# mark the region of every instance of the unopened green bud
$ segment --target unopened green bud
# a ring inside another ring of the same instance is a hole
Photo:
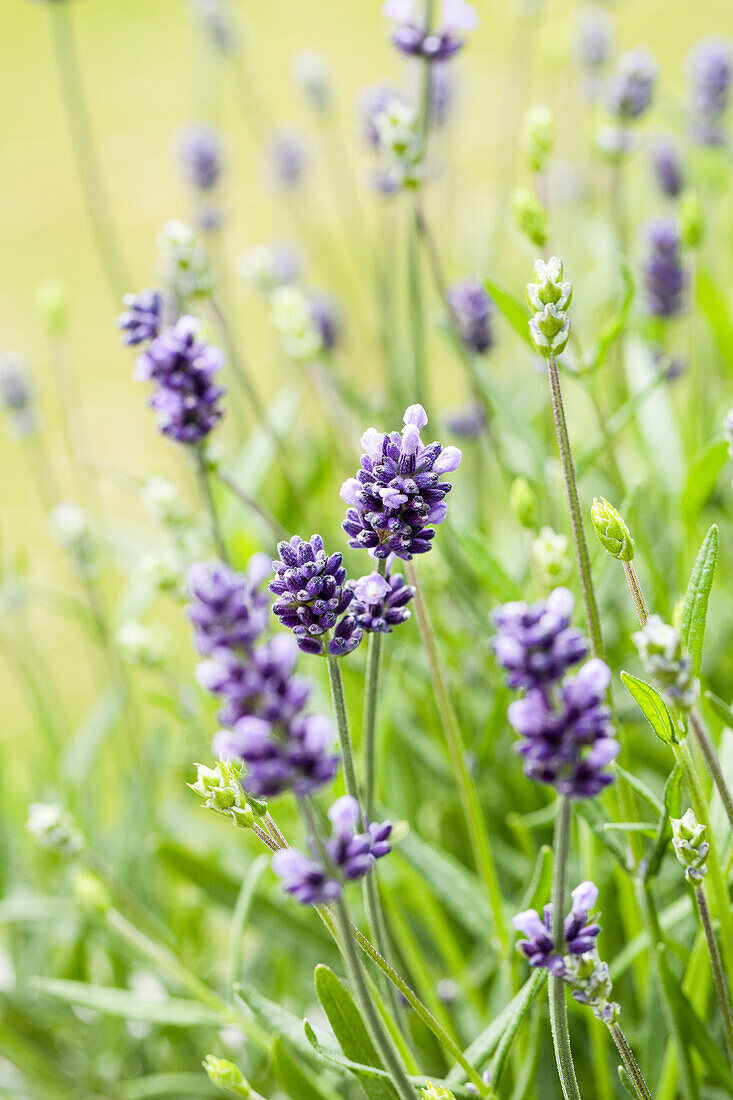
[[[557,533],[551,528],[546,526],[542,528],[537,538],[533,541],[531,550],[533,566],[537,580],[544,589],[550,590],[567,582],[572,572],[573,565],[567,536]]]
[[[538,353],[546,358],[560,354],[567,345],[570,334],[570,321],[565,313],[557,310],[554,305],[547,305],[529,321],[530,335]]]
[[[531,308],[539,312],[548,304],[554,305],[558,311],[565,311],[571,305],[573,289],[571,283],[563,281],[564,270],[562,260],[557,257],[552,257],[546,262],[540,259],[536,260],[533,265],[533,278],[526,288],[528,301]]]
[[[532,105],[525,114],[522,123],[520,137],[521,144],[531,169],[536,172],[542,171],[552,150],[555,140],[555,132],[554,119],[551,111],[544,105]]]
[[[253,1097],[253,1091],[240,1070],[233,1062],[209,1054],[204,1059],[202,1064],[212,1084],[228,1094],[240,1097]]]
[[[243,766],[241,762],[236,760],[221,760],[212,768],[196,763],[197,773],[196,783],[186,785],[203,798],[205,807],[217,813],[230,817],[236,826],[250,829],[254,820],[254,814],[245,797],[240,779]]]
[[[453,1092],[447,1088],[430,1084],[420,1089],[421,1096],[426,1100],[455,1100]]]
[[[73,887],[74,896],[80,907],[93,912],[106,913],[112,906],[112,900],[106,887],[97,876],[86,870],[79,870],[74,878]]]
[[[702,206],[698,193],[691,189],[687,189],[680,198],[679,211],[680,229],[682,240],[688,247],[695,248],[701,243],[704,232],[704,218]]]
[[[622,561],[627,562],[633,560],[635,546],[633,538],[623,518],[616,508],[604,498],[594,498],[591,510],[592,523],[598,538],[604,549],[612,556]]]
[[[37,843],[48,850],[62,855],[71,856],[78,854],[84,847],[84,839],[71,813],[59,805],[34,802],[29,807],[27,823],[28,832]]]
[[[69,302],[70,298],[67,285],[59,279],[49,279],[40,284],[37,291],[36,305],[43,324],[52,336],[62,335],[66,332],[68,325]]]
[[[710,846],[706,839],[707,830],[705,825],[698,822],[692,810],[688,809],[681,819],[671,819],[673,847],[678,860],[684,868],[685,878],[693,885],[699,885],[707,873],[707,866],[705,861],[709,852]]]
[[[537,499],[528,481],[522,477],[516,477],[512,483],[510,490],[510,507],[514,516],[521,525],[527,529],[534,530],[537,525]]]
[[[512,202],[513,219],[516,227],[530,242],[538,247],[543,247],[547,241],[548,231],[548,221],[546,209],[532,193],[525,189],[520,189],[515,192]]]

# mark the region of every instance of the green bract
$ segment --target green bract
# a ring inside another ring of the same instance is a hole
[[[635,546],[633,538],[623,518],[616,508],[603,497],[594,499],[591,511],[591,517],[594,529],[603,548],[612,556],[622,561],[627,562],[633,560]]]

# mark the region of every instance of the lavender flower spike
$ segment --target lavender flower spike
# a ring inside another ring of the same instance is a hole
[[[652,149],[652,160],[658,184],[665,195],[671,198],[679,197],[684,185],[684,175],[680,152],[676,145],[670,139],[659,139]]]
[[[475,29],[479,22],[477,12],[467,0],[442,0],[441,16],[435,29],[424,27],[422,13],[416,0],[385,0],[382,10],[385,16],[396,24],[392,39],[398,50],[409,56],[418,56],[431,61],[444,61],[461,49],[464,43],[463,35]]]
[[[519,602],[510,602],[495,610],[491,618],[497,629],[497,635],[492,644],[498,661],[509,673],[506,681],[511,688],[538,688],[559,681],[570,667],[584,659],[588,652],[588,644],[582,632],[570,625],[574,607],[573,596],[565,587],[555,589],[546,600],[532,605]]]
[[[645,227],[645,235],[648,245],[648,253],[643,270],[646,294],[646,306],[648,313],[655,317],[666,318],[678,315],[682,311],[686,274],[682,266],[680,255],[681,240],[678,228],[673,220],[665,218],[648,222]]]
[[[654,58],[645,47],[639,46],[630,50],[620,58],[610,85],[608,99],[608,110],[620,121],[633,122],[646,112],[651,102],[658,71],[658,67]]]
[[[267,610],[267,596],[257,588],[264,578],[263,561],[269,566],[269,561],[265,556],[255,555],[246,574],[237,574],[223,562],[195,563],[190,567],[188,575],[188,589],[191,601],[187,610],[189,618],[194,625],[196,645],[201,655],[209,655],[221,650],[251,647],[265,629]]]
[[[479,279],[468,277],[448,290],[447,301],[461,340],[467,349],[478,354],[486,354],[494,344],[492,321],[495,310],[493,301]]]
[[[136,294],[127,294],[122,299],[124,310],[117,320],[117,327],[124,331],[121,339],[124,344],[132,346],[154,339],[159,333],[162,321],[163,307],[163,299],[161,293],[154,287]]]
[[[731,84],[733,80],[733,55],[729,41],[714,37],[700,41],[691,52],[688,61],[688,70],[692,85],[692,109],[695,133],[701,144],[713,146],[722,144],[724,139],[722,120],[729,101]]]
[[[214,376],[223,366],[223,357],[218,349],[195,338],[201,325],[192,316],[182,316],[174,326],[155,338],[146,350],[138,357],[133,377],[137,380],[151,380],[158,385],[149,403],[158,414],[158,423],[161,431],[178,442],[191,445],[203,441],[223,415],[218,403],[225,390],[214,383]]]
[[[595,921],[588,923],[590,913],[597,901],[598,889],[591,881],[585,881],[572,891],[572,907],[564,922],[564,944],[554,944],[552,936],[552,908],[550,904],[544,906],[542,918],[532,909],[517,914],[511,922],[526,938],[516,944],[534,968],[546,968],[556,976],[562,976],[566,970],[565,955],[581,955],[593,950],[601,928]]]
[[[202,124],[190,126],[180,134],[178,142],[178,154],[184,176],[193,187],[201,191],[209,191],[215,187],[220,178],[222,166],[222,139],[218,131],[210,126]]]
[[[302,904],[311,905],[326,904],[339,898],[342,892],[341,884],[328,873],[321,865],[295,849],[287,848],[274,853],[271,863],[274,871],[282,880],[284,889]]]
[[[298,536],[278,544],[279,559],[273,561],[275,576],[268,586],[277,597],[272,609],[283,624],[292,630],[298,645],[304,652],[342,656],[354,650],[361,640],[362,632],[353,616],[344,614],[353,599],[353,591],[346,586],[346,571],[342,565],[342,554],[326,555],[321,537],[314,534],[308,542]],[[325,646],[320,637],[333,629],[334,633]]]
[[[423,445],[420,432],[427,424],[427,415],[421,405],[415,404],[405,411],[403,432],[381,433],[370,427],[362,437],[361,443],[364,453],[358,475],[343,483],[340,496],[349,506],[343,526],[353,548],[369,549],[375,558],[387,558],[391,553],[405,560],[430,550],[435,533],[434,526],[443,522],[447,513],[445,497],[451,488],[450,483],[441,480],[442,476],[457,469],[462,459],[461,450],[452,446],[444,448],[439,442]]]
[[[403,574],[390,574],[384,577],[377,573],[372,573],[351,583],[354,596],[350,611],[356,618],[359,627],[369,633],[388,633],[392,631],[393,626],[405,621],[411,616],[407,605],[415,595],[415,588],[405,582]]]

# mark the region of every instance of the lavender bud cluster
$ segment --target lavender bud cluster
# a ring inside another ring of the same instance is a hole
[[[361,438],[364,453],[357,476],[344,481],[340,496],[349,505],[343,527],[349,538],[350,546],[369,550],[375,558],[385,558],[392,554],[405,560],[430,550],[435,533],[434,526],[443,522],[447,514],[445,497],[451,488],[450,483],[440,480],[444,475],[457,469],[462,459],[461,450],[452,446],[444,448],[439,442],[423,445],[420,433],[429,420],[422,405],[416,404],[405,410],[403,432],[381,433],[370,427]]]
[[[612,781],[612,777],[605,769],[616,757],[619,747],[610,720],[610,713],[603,701],[610,679],[609,667],[599,659],[591,659],[572,677],[565,677],[566,672],[588,654],[587,643],[582,633],[570,626],[574,602],[569,590],[558,588],[547,599],[532,606],[524,603],[508,603],[494,612],[493,620],[498,632],[492,644],[498,661],[508,672],[508,686],[523,688],[527,694],[511,704],[508,711],[509,721],[521,738],[516,750],[524,760],[524,771],[528,778],[554,786],[559,793],[574,798],[591,798]]]
[[[18,438],[25,438],[31,435],[37,430],[38,424],[34,392],[27,366],[19,356],[10,351],[0,353],[0,401],[8,418],[9,427]]]
[[[552,904],[544,905],[542,917],[532,908],[517,914],[512,921],[513,925],[525,938],[517,942],[517,948],[527,959],[532,967],[547,969],[556,976],[563,976],[566,968],[565,955],[582,955],[593,950],[601,928],[595,919],[589,923],[589,916],[595,905],[598,897],[598,888],[590,881],[584,881],[571,892],[572,904],[571,912],[564,919],[563,934],[563,943],[555,944],[552,934]]]
[[[668,318],[679,314],[683,306],[683,294],[686,283],[686,276],[680,256],[681,244],[680,233],[673,219],[663,218],[647,222],[644,233],[648,248],[647,254],[643,267],[646,309],[650,315],[661,318]]]
[[[635,121],[647,111],[651,103],[658,73],[658,66],[653,56],[645,47],[639,46],[630,50],[621,56],[609,84],[607,102],[608,110],[619,122],[626,123]]]
[[[714,37],[701,40],[690,53],[688,61],[688,71],[691,84],[691,106],[693,121],[693,132],[701,144],[711,146],[721,145],[724,141],[723,119],[729,103],[731,84],[733,80],[733,55],[730,44],[723,39]]]
[[[447,295],[447,303],[460,338],[467,350],[479,354],[485,354],[492,348],[494,341],[492,323],[496,308],[492,299],[478,278],[469,277],[449,288]]]
[[[529,323],[530,334],[535,347],[539,354],[546,358],[559,355],[565,347],[570,337],[570,322],[567,312],[572,300],[572,283],[563,281],[563,263],[558,257],[553,257],[546,263],[538,258],[533,265],[533,281],[526,285],[527,297],[530,307],[536,311]]]
[[[355,617],[359,628],[368,633],[391,633],[394,626],[407,620],[410,616],[410,611],[406,605],[414,598],[416,588],[406,583],[404,575],[388,573],[385,577],[378,573],[372,573],[352,582],[348,582],[353,593],[351,612]]]
[[[220,133],[214,128],[205,124],[188,126],[179,136],[177,146],[178,157],[184,177],[191,186],[200,191],[205,192],[214,188],[220,179],[222,168],[223,141]]]
[[[392,40],[397,49],[408,56],[419,56],[426,60],[436,62],[445,61],[461,49],[465,41],[464,35],[475,29],[479,23],[477,11],[467,0],[442,0],[441,13],[437,28],[426,27],[422,21],[421,7],[417,0],[385,0],[382,9],[386,17],[395,24]]]
[[[694,886],[700,885],[707,873],[706,861],[711,845],[706,841],[707,831],[706,825],[698,823],[692,810],[688,809],[680,819],[671,818],[673,847],[679,863],[683,866],[686,880]]]

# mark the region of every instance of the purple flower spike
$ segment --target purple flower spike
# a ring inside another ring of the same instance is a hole
[[[154,339],[158,335],[162,321],[163,305],[162,296],[158,290],[152,288],[143,291],[139,294],[126,294],[122,300],[124,310],[117,320],[117,327],[124,331],[121,339],[124,344],[132,346]]]
[[[188,590],[191,601],[187,609],[189,618],[195,629],[195,641],[200,654],[207,656],[218,651],[251,647],[265,629],[267,613],[267,596],[257,588],[263,579],[262,561],[269,562],[265,556],[255,555],[246,574],[237,574],[223,562],[194,563],[188,571]]]
[[[403,574],[391,574],[384,577],[377,573],[372,573],[352,583],[354,598],[351,609],[361,629],[370,633],[388,633],[392,631],[393,626],[405,621],[410,617],[410,612],[406,605],[412,600],[415,594],[415,588],[405,582]]]
[[[556,588],[546,600],[532,605],[520,602],[512,602],[495,609],[492,618],[498,633],[492,644],[498,661],[509,673],[507,680],[509,687],[531,689],[559,681],[570,667],[584,659],[588,652],[588,644],[581,631],[570,626],[574,605],[572,594],[566,588]]]
[[[223,357],[218,349],[195,338],[201,325],[192,316],[182,316],[174,326],[155,338],[137,360],[133,377],[137,380],[151,380],[158,385],[148,404],[158,413],[158,424],[162,433],[183,444],[196,444],[202,442],[222,417],[219,400],[224,392],[223,388],[214,384],[213,378],[223,365]]]
[[[218,131],[209,125],[192,125],[182,132],[178,142],[178,154],[183,172],[187,182],[200,191],[208,191],[215,187],[220,178],[222,166],[222,139]]]
[[[671,198],[679,197],[684,185],[684,177],[682,163],[679,149],[671,140],[661,139],[652,147],[652,161],[657,181],[663,193]]]
[[[342,889],[340,883],[333,878],[317,863],[291,847],[274,853],[272,860],[273,871],[282,879],[284,889],[295,897],[301,904],[320,905],[336,900],[341,896]]]
[[[371,427],[363,434],[361,444],[364,451],[358,476],[348,479],[341,487],[341,497],[349,506],[343,526],[353,548],[369,549],[375,558],[387,558],[391,553],[405,560],[430,550],[435,533],[432,525],[439,525],[446,518],[447,508],[444,499],[451,488],[450,483],[440,480],[442,476],[457,469],[462,457],[460,450],[452,446],[444,448],[439,442],[423,445],[420,433],[427,423],[427,415],[421,405],[412,405],[405,411],[403,431],[384,434]]]
[[[535,910],[530,909],[516,915],[512,922],[515,928],[527,938],[517,942],[517,947],[525,956],[533,967],[546,968],[556,976],[562,976],[565,971],[564,955],[582,955],[595,949],[596,941],[601,929],[597,923],[587,923],[589,915],[597,900],[598,890],[592,882],[588,881],[581,884],[572,891],[572,909],[564,921],[564,944],[555,945],[552,938],[552,905],[544,906],[542,918]]]
[[[323,539],[315,534],[307,542],[295,535],[290,541],[278,543],[279,560],[273,561],[275,576],[268,586],[277,597],[272,609],[283,625],[291,629],[299,646],[306,653],[321,654],[325,652],[320,636],[333,629],[334,633],[327,646],[327,651],[334,656],[342,656],[354,650],[361,640],[362,632],[353,616],[343,616],[353,599],[353,592],[346,584],[346,571],[342,564],[342,556],[339,552],[328,556],[323,547]]]
[[[302,180],[307,164],[307,151],[302,137],[298,131],[290,129],[281,129],[271,135],[268,142],[268,172],[273,182],[279,187],[287,191],[295,189]]]
[[[461,340],[468,350],[481,354],[488,353],[494,342],[491,324],[495,310],[493,301],[479,279],[469,277],[448,290],[447,301]]]
[[[298,651],[288,635],[279,635],[245,654],[219,648],[214,656],[198,665],[195,676],[202,687],[223,699],[224,704],[217,717],[224,725],[232,727],[244,716],[255,714],[272,723],[289,724],[306,705],[310,692],[309,682],[294,675]]]
[[[648,247],[648,251],[643,270],[645,285],[646,311],[654,317],[666,318],[678,315],[683,309],[683,294],[686,283],[686,274],[683,268],[680,255],[681,241],[679,232],[673,219],[664,218],[647,222],[644,233]]]
[[[224,730],[215,736],[214,751],[218,756],[228,758],[239,757],[247,764],[247,772],[243,781],[246,790],[259,798],[273,797],[290,789],[300,796],[309,795],[334,778],[338,769],[339,756],[332,752],[333,732],[330,722],[321,716],[297,714],[290,723],[274,723],[253,715],[241,718],[231,730]]]
[[[621,121],[634,121],[646,112],[651,102],[658,71],[657,62],[645,47],[637,46],[621,56],[610,84],[608,96],[608,107],[611,114]]]
[[[419,56],[427,60],[439,62],[452,57],[464,44],[464,35],[478,26],[478,16],[473,6],[465,0],[443,0],[440,20],[435,28],[427,31],[421,21],[422,17],[416,0],[385,0],[383,11],[386,17],[396,24],[393,34],[393,42],[399,51],[409,56]]]
[[[341,320],[336,304],[329,295],[318,292],[312,292],[308,294],[311,317],[321,337],[321,348],[331,351],[337,344],[340,336]]]
[[[723,39],[713,37],[700,41],[691,52],[688,61],[688,71],[692,86],[692,108],[694,132],[701,144],[713,146],[722,144],[724,140],[723,117],[728,105],[733,74],[733,54],[730,43]]]

